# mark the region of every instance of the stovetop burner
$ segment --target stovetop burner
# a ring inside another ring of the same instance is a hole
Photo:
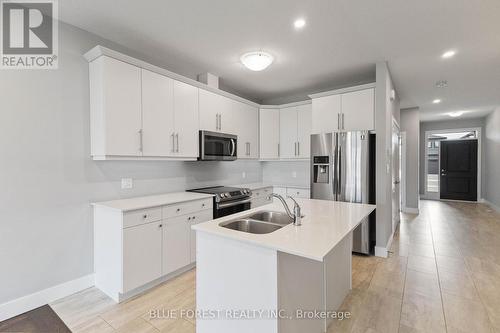
[[[194,192],[210,194],[214,194],[216,202],[221,202],[234,200],[249,197],[251,196],[251,191],[247,188],[241,188],[222,186],[213,186],[215,187],[210,187],[195,189],[187,190],[190,192]]]

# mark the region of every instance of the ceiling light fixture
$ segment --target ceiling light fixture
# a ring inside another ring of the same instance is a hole
[[[305,19],[301,18],[294,20],[294,27],[297,29],[301,29],[305,26],[306,22]]]
[[[455,117],[453,118],[459,117],[464,114],[464,111],[458,111],[454,112],[451,112],[447,114],[451,117]]]
[[[441,103],[441,99],[436,99],[432,101],[433,104],[437,104]]]
[[[449,50],[442,54],[442,58],[445,59],[451,58],[452,57],[456,55],[456,51],[452,50]]]
[[[243,54],[240,59],[243,65],[249,69],[253,71],[261,71],[267,68],[274,60],[273,56],[268,53],[261,51],[256,51]]]

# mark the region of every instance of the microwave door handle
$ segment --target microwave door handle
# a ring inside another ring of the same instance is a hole
[[[231,154],[229,155],[234,156],[236,148],[235,142],[234,139],[230,139],[231,141]]]

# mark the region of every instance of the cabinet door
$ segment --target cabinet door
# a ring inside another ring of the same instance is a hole
[[[233,109],[233,121],[235,125],[234,134],[238,135],[238,159],[258,159],[258,135],[259,131],[258,114],[258,109],[244,103],[239,102],[235,102],[235,106]]]
[[[260,159],[279,159],[279,141],[280,137],[279,133],[280,123],[280,109],[261,109],[259,114],[260,114],[259,120],[260,134]]]
[[[213,219],[213,214],[212,210],[205,210],[203,211],[197,212],[191,216],[191,221],[190,226],[196,225],[196,224],[209,221]],[[196,261],[196,232],[190,228],[190,262],[192,263]]]
[[[188,221],[188,216],[180,216],[180,217],[163,220],[163,231],[162,270],[164,275],[171,273],[189,264],[190,262],[190,232],[189,234],[190,218]]]
[[[174,93],[175,127],[175,155],[179,157],[196,158],[198,155],[199,119],[198,104],[198,88],[179,81],[174,81],[173,88]]]
[[[235,134],[235,129],[237,126],[233,114],[233,107],[235,101],[231,99],[224,96],[219,96],[220,101],[219,116],[219,132],[233,134]]]
[[[371,89],[361,90],[342,94],[342,111],[344,119],[344,130],[348,131],[353,130],[375,130],[374,121],[374,106],[375,102],[374,97],[374,88]]]
[[[341,95],[331,95],[327,96],[313,99],[312,102],[312,134],[326,133],[339,130],[339,115],[341,112]]]
[[[219,131],[219,115],[221,112],[221,96],[205,90],[203,89],[199,89],[199,113],[200,129],[204,130],[213,131]]]
[[[102,57],[102,62],[101,66],[102,84],[102,111],[104,114],[105,154],[119,156],[139,156],[142,154],[141,147],[141,69],[132,65],[107,57]]]
[[[284,159],[291,158],[297,158],[297,107],[290,107],[288,108],[280,109],[280,148],[279,157]]]
[[[298,158],[310,158],[310,147],[311,125],[312,118],[311,109],[311,104],[305,104],[297,107],[298,128],[297,131],[298,142],[297,155]]]
[[[142,107],[143,151],[143,156],[174,156],[174,106],[173,83],[172,79],[156,73],[142,69]]]
[[[123,229],[123,292],[127,292],[154,280],[158,278],[162,275],[162,231],[161,222],[150,223]]]

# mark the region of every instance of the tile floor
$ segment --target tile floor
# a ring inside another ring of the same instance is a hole
[[[351,312],[352,318],[333,322],[327,333],[342,332],[500,332],[500,215],[482,204],[432,201],[421,201],[421,215],[403,215],[399,229],[394,238],[391,255],[387,259],[353,256],[353,288],[340,309]],[[195,271],[192,270],[140,296],[120,304],[116,304],[94,287],[51,304],[53,308],[73,332],[177,332],[195,332],[195,321],[190,318],[168,319],[153,319],[149,311],[157,309],[195,309]]]

